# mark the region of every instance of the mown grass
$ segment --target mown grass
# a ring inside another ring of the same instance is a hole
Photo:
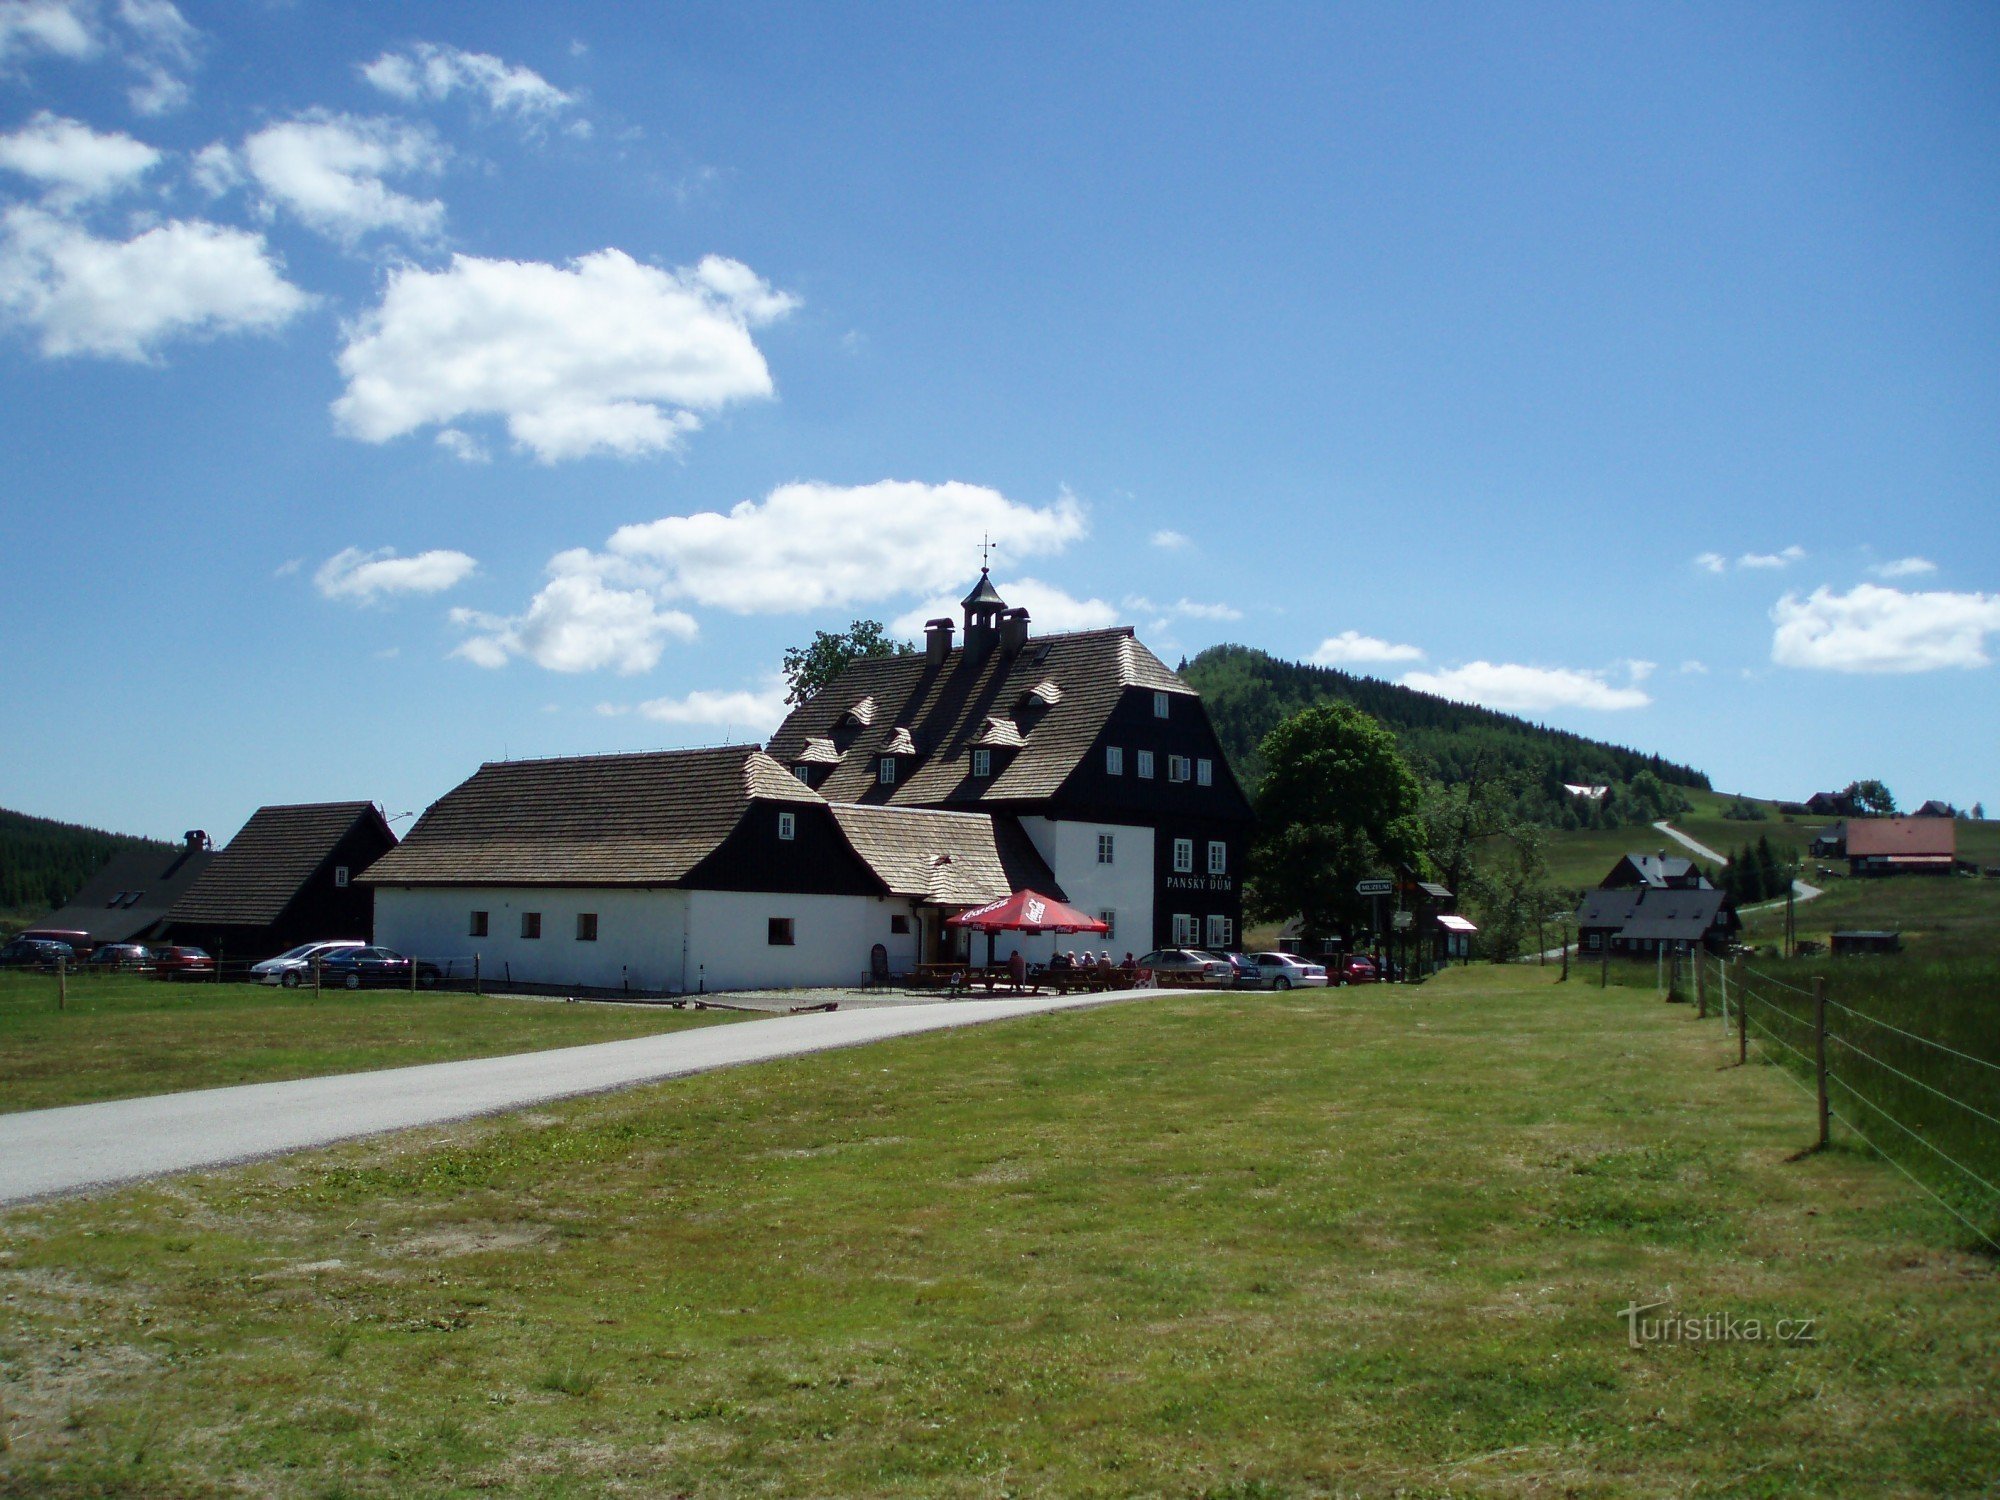
[[[1763,950],[1748,960],[1742,978],[1757,998],[1750,1014],[1769,1031],[1757,1037],[1762,1050],[1807,1083],[1816,1080],[1812,988],[1816,979],[1826,985],[1832,1106],[1844,1129],[1857,1132],[1936,1191],[1997,1244],[2000,1239],[2000,1168],[2000,923],[2000,880],[1909,876],[1884,879],[1836,879],[1824,895],[1796,907],[1797,936],[1821,948],[1813,957],[1784,960],[1777,953],[1783,911],[1754,912],[1745,931]],[[1825,951],[1835,929],[1900,930],[1905,948],[1898,954],[1833,958]]]
[[[240,984],[164,983],[128,974],[72,976],[66,1008],[59,1011],[54,977],[16,972],[0,974],[0,1113],[158,1093],[513,1053],[623,1038],[721,1021],[728,1013],[564,1004],[436,992],[328,991],[322,995]]]
[[[1795,1090],[1768,1068],[1718,1068],[1716,1038],[1685,1010],[1520,968],[1475,967],[1411,988],[1162,998],[785,1061],[4,1215],[0,1347],[11,1449],[0,1456],[0,1492],[15,1494],[1077,1495],[1968,1494],[2000,1469],[1992,1351],[2000,1337],[2000,1279],[1911,1188],[1857,1152],[1797,1156],[1810,1131]],[[1659,1300],[1683,1314],[1818,1318],[1816,1342],[1626,1345],[1621,1307]]]

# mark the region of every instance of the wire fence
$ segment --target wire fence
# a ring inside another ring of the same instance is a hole
[[[1904,1015],[1893,1021],[1879,1012],[1883,996],[1834,999],[1827,975],[1812,975],[1805,984],[1744,962],[1697,952],[1688,967],[1701,1017],[1720,1017],[1742,1064],[1760,1060],[1776,1067],[1814,1101],[1817,1150],[1831,1145],[1834,1125],[1893,1167],[1990,1250],[2000,1254],[2000,1058],[1983,1057],[1919,1028],[1923,1021]],[[1931,1003],[1976,1004],[1961,994]]]
[[[149,949],[141,956],[22,965],[4,971],[32,984],[46,984],[59,1009],[77,999],[142,980],[169,986],[251,986],[327,995],[358,991],[405,990],[415,994],[446,992],[483,994],[499,988],[512,993],[581,994],[574,985],[546,985],[512,978],[503,965],[498,973],[477,954],[409,955],[380,949],[301,960],[234,959],[186,947],[163,946]]]

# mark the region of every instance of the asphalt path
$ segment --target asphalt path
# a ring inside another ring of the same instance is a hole
[[[221,1166],[389,1131],[436,1124],[727,1067],[1024,1016],[1187,992],[1138,989],[1105,995],[1047,996],[872,1008],[784,1016],[570,1048],[333,1076],[212,1089],[0,1115],[0,1205],[71,1193],[172,1173]]]
[[[1730,857],[1712,849],[1672,826],[1668,821],[1655,821],[1651,826],[1698,856],[1719,864],[1726,865],[1730,863]]]

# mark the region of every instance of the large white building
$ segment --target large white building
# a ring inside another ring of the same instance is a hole
[[[1060,891],[1026,836],[985,816],[933,811],[833,806],[753,745],[701,750],[489,763],[430,808],[404,841],[361,877],[375,891],[375,941],[466,973],[477,954],[481,974],[492,981],[659,994],[736,988],[859,983],[878,962],[902,973],[916,960],[920,933],[940,917],[1027,888]]]
[[[1124,628],[1031,637],[1026,610],[1008,610],[984,572],[965,604],[964,643],[947,620],[931,621],[923,653],[855,662],[790,716],[768,746],[491,763],[435,804],[363,878],[375,893],[375,941],[430,960],[456,960],[496,980],[653,993],[856,982],[873,969],[969,956],[966,935],[946,925],[951,914],[1032,887],[1110,922],[1110,934],[1086,941],[1117,956],[1168,946],[1233,946],[1241,917],[1240,873],[1252,819],[1198,696]],[[1018,949],[1032,961],[1087,940],[1042,936],[999,939],[996,957]]]
[[[1026,609],[1009,609],[984,571],[964,603],[963,641],[945,618],[929,622],[923,653],[857,661],[790,715],[769,744],[770,755],[833,801],[867,806],[975,811],[1018,824],[1050,867],[1070,903],[1113,923],[1110,938],[1090,940],[1119,954],[1170,946],[1232,947],[1241,923],[1241,874],[1253,821],[1250,805],[1232,774],[1199,696],[1125,628],[1034,636]],[[945,934],[926,932],[926,957],[946,946]],[[1039,957],[1055,942],[1044,939],[1029,952]]]

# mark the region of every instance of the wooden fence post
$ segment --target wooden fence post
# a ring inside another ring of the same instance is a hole
[[[1610,937],[1608,933],[1601,933],[1600,938],[1601,967],[1600,984],[1601,989],[1608,988],[1609,959],[1610,955]]]
[[[1747,1065],[1747,1039],[1749,995],[1739,982],[1737,1000],[1737,1011],[1739,1058],[1739,1065]]]
[[[1708,1015],[1707,982],[1707,973],[1703,955],[1698,948],[1692,955],[1696,986],[1698,1010],[1698,1019],[1706,1019]]]
[[[316,953],[312,958],[313,994],[316,1002],[321,998],[321,957]]]
[[[67,980],[67,973],[66,960],[59,956],[56,962],[56,974],[58,982],[58,1011],[66,1010]]]
[[[473,971],[474,991],[476,996],[483,996],[483,985],[481,973],[481,956],[476,952],[473,959]]]
[[[418,961],[415,955],[410,955],[409,960],[409,991],[413,996],[417,989],[417,975]]]
[[[1814,1019],[1816,1047],[1817,1098],[1818,1112],[1818,1149],[1825,1150],[1830,1140],[1830,1106],[1828,1086],[1826,1012],[1826,982],[1824,977],[1815,977],[1813,985]]]

